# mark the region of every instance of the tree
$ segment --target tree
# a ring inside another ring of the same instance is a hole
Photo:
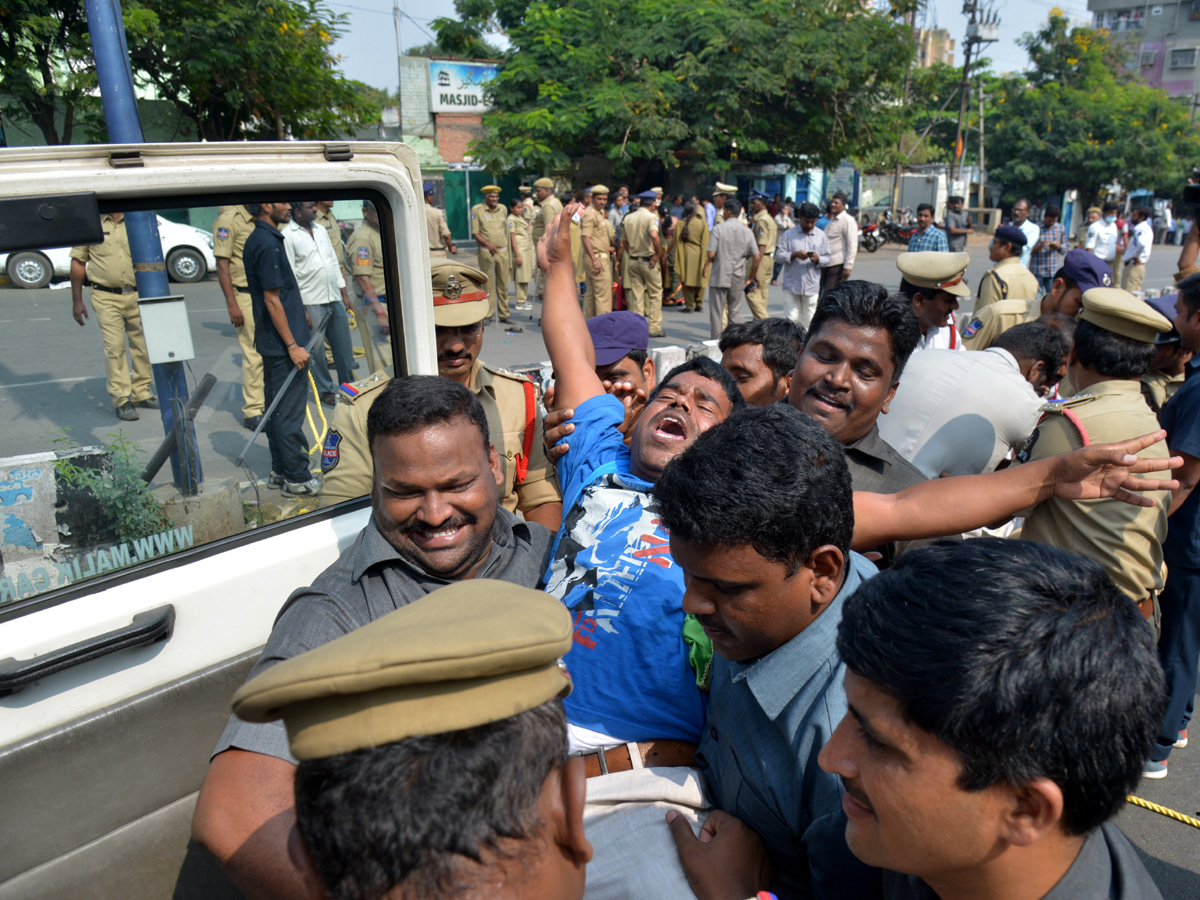
[[[30,120],[40,131],[47,145],[70,144],[78,128],[83,128],[89,136],[96,136],[103,126],[102,110],[95,94],[97,83],[82,0],[6,0],[0,7],[0,69],[4,74],[0,89],[0,113]]]
[[[1173,195],[1200,153],[1200,141],[1189,119],[1189,108],[1170,99],[1164,91],[1138,83],[1125,66],[1125,55],[1104,30],[1069,25],[1066,15],[1055,9],[1039,32],[1024,35],[1021,41],[1033,64],[1024,81],[1010,81],[1002,86],[996,99],[998,112],[988,143],[989,175],[1005,186],[1004,198],[1055,196],[1074,188],[1088,202],[1102,198],[1105,186],[1115,180],[1128,188],[1141,187]]]
[[[565,171],[579,156],[598,155],[612,159],[616,174],[642,177],[654,167],[674,167],[686,160],[702,171],[721,173],[736,159],[785,163],[797,166],[835,165],[852,152],[895,143],[896,94],[914,49],[905,26],[893,16],[865,12],[856,0],[603,0],[581,5],[563,0],[457,0],[462,22],[434,21],[441,43],[502,28],[511,45],[499,76],[490,84],[495,108],[483,118],[488,135],[470,148],[484,167],[495,170],[519,166],[546,171]]]

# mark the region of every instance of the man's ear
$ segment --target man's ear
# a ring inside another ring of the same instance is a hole
[[[504,473],[499,456],[494,444],[489,444],[489,465],[493,475],[495,483],[498,489],[502,489],[504,484]]]
[[[1064,800],[1061,788],[1049,778],[1039,777],[1024,785],[1004,788],[1009,792],[1009,804],[1002,813],[1000,836],[1011,845],[1021,847],[1032,845],[1042,840],[1053,831],[1059,829],[1064,810]]]
[[[1045,364],[1043,360],[1036,360],[1031,362],[1029,370],[1026,376],[1026,380],[1032,386],[1036,386],[1043,377],[1045,373]]]
[[[790,372],[779,378],[776,387],[776,391],[778,395],[777,399],[782,400],[787,398],[790,394],[790,390],[793,374]]]
[[[292,824],[288,835],[287,848],[289,857],[293,865],[300,874],[306,891],[303,900],[326,900],[326,896],[321,885],[320,879],[308,849],[296,825]]]
[[[545,806],[554,840],[563,856],[577,866],[584,867],[593,858],[593,848],[585,835],[583,821],[586,798],[586,775],[584,759],[572,755],[565,762],[550,773],[543,787]]]
[[[642,366],[643,375],[647,385],[648,393],[656,387],[656,366],[653,357],[648,355]]]
[[[880,415],[885,415],[889,412],[889,407],[899,386],[900,381],[896,380],[890,387],[880,411]]]
[[[823,607],[832,601],[842,586],[846,559],[841,550],[834,545],[826,544],[818,547],[810,555],[804,565],[813,571],[812,596],[812,605]]]

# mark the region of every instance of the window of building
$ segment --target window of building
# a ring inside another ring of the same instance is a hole
[[[1196,20],[1200,20],[1200,0],[1192,0],[1192,3],[1190,4],[1189,19],[1194,21]]]
[[[1160,16],[1163,12],[1163,5],[1155,5],[1151,7],[1151,16]]]
[[[1152,67],[1156,64],[1157,58],[1157,50],[1150,50],[1148,51],[1142,51],[1140,55],[1140,65],[1144,68]]]
[[[1172,50],[1170,56],[1170,68],[1193,68],[1196,66],[1197,48],[1181,48]]]

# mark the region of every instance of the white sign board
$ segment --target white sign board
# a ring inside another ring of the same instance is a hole
[[[492,108],[484,96],[484,86],[497,75],[499,67],[492,65],[436,60],[430,60],[431,111],[437,113],[457,112],[482,113]]]

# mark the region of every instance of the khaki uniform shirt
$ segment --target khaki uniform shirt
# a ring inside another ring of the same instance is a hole
[[[500,248],[500,252],[504,252],[507,245],[507,236],[505,226],[505,222],[508,215],[507,210],[499,204],[495,209],[489,209],[485,203],[479,203],[471,209],[471,230],[473,235],[478,234],[488,241]],[[480,245],[480,253],[486,252],[486,248]]]
[[[537,217],[532,225],[533,239],[536,244],[544,234],[549,225],[563,208],[561,201],[555,196],[551,195],[541,203]]]
[[[531,197],[525,197],[522,202],[522,217],[532,226],[538,216],[538,212],[533,200]]]
[[[444,211],[427,203],[425,207],[425,216],[428,238],[428,248],[433,251],[440,251],[445,249],[444,239],[452,236],[445,219]]]
[[[255,220],[243,206],[222,207],[213,225],[214,255],[217,259],[230,259],[230,272],[233,285],[243,292],[247,291],[247,283],[243,260],[243,251],[246,240],[255,228]]]
[[[1009,257],[999,262],[985,274],[980,284],[978,300],[975,308],[977,312],[993,302],[1007,299],[1032,300],[1037,296],[1039,285],[1037,278],[1015,257]]]
[[[522,384],[524,377],[476,361],[472,371],[470,387],[484,407],[493,444],[500,458],[503,474],[500,496],[501,505],[507,510],[524,512],[561,499],[555,472],[546,457],[541,415],[536,416],[529,463],[525,480],[516,487],[516,457],[522,453],[526,426],[526,394]],[[388,375],[376,374],[338,391],[338,401],[322,454],[323,502],[328,505],[363,496],[372,490],[373,466],[368,447],[366,421],[371,406],[389,379]]]
[[[347,244],[345,257],[348,272],[352,278],[368,276],[377,293],[386,295],[381,236],[377,228],[364,221],[355,231]],[[355,294],[360,297],[364,296],[364,291],[357,281],[353,281]]]
[[[109,215],[103,215],[101,221],[105,242],[95,245],[74,247],[70,253],[70,258],[85,263],[87,277],[92,282],[93,290],[101,290],[105,287],[120,288],[134,288],[136,284],[131,255],[124,219],[118,222]]]
[[[1135,507],[1115,499],[1075,501],[1054,498],[1040,504],[1027,516],[1020,538],[1038,541],[1087,556],[1101,564],[1117,586],[1138,603],[1163,588],[1163,564],[1162,541],[1166,535],[1170,492],[1145,494],[1156,503],[1150,508]],[[1048,405],[1048,411],[1021,453],[1032,460],[1043,459],[1084,446],[1080,433],[1064,413],[1069,411],[1079,418],[1092,444],[1123,440],[1158,430],[1158,422],[1141,395],[1139,381],[1113,380],[1092,385],[1086,392],[1064,403]],[[1162,442],[1140,451],[1139,457],[1165,459],[1169,453]],[[1151,478],[1167,478],[1168,471],[1147,474]]]
[[[776,248],[777,234],[777,224],[765,209],[755,215],[752,226],[753,233],[758,246],[764,250],[764,256],[774,254]]]
[[[603,259],[607,258],[612,247],[610,230],[611,226],[606,215],[597,211],[594,207],[589,207],[581,217],[581,236],[589,239],[595,257]]]
[[[658,232],[659,222],[657,215],[646,209],[640,208],[625,217],[623,221],[623,240],[628,244],[628,252],[631,257],[647,257],[655,254],[651,235]]]
[[[702,276],[704,264],[707,260],[707,247],[710,235],[703,208],[699,206],[690,219],[681,219],[677,224],[675,245],[675,271],[682,284],[689,287],[701,287],[705,281]],[[686,241],[684,237],[685,229],[687,234]]]
[[[335,257],[341,267],[343,275],[347,274],[345,262],[345,246],[340,227],[335,217],[330,213],[318,211],[313,221],[325,228],[333,248]]]
[[[977,309],[966,323],[962,331],[963,347],[968,350],[984,350],[991,346],[998,336],[1016,325],[1036,320],[1040,314],[1040,301],[1019,299],[997,300],[982,309]]]
[[[1170,375],[1162,371],[1155,370],[1149,373],[1141,379],[1143,395],[1151,406],[1152,411],[1157,413],[1178,390],[1185,382],[1186,374]]]
[[[511,244],[510,238],[514,236],[517,249],[521,256],[521,265],[517,264],[515,255],[512,260],[514,280],[520,283],[529,283],[535,269],[536,253],[532,238],[532,228],[529,222],[522,216],[510,213],[506,220],[506,231],[507,235],[504,246],[509,249]]]

